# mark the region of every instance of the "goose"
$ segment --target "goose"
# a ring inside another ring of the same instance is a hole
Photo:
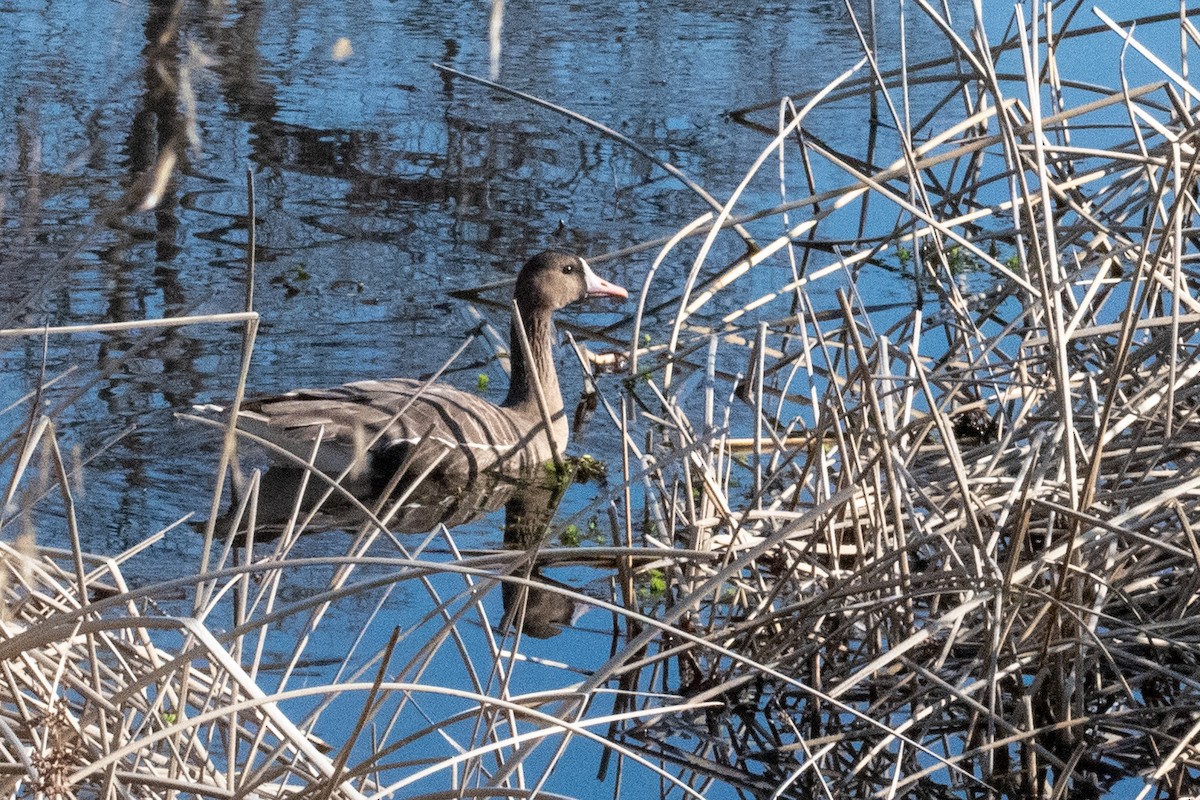
[[[587,297],[628,298],[627,290],[597,276],[582,256],[553,249],[532,256],[519,272],[513,294],[532,359],[527,359],[514,314],[510,336],[511,377],[507,398],[498,406],[476,394],[447,385],[405,378],[363,380],[328,389],[299,389],[278,395],[247,399],[239,411],[237,427],[278,445],[306,461],[319,441],[314,466],[328,474],[368,479],[372,485],[385,484],[402,465],[414,476],[429,472],[438,476],[472,478],[486,471],[519,472],[550,460],[566,446],[569,432],[553,356],[552,316],[555,311]],[[539,382],[552,425],[547,431],[537,392]]]

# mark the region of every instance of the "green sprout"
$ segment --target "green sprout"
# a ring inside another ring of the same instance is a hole
[[[560,531],[559,538],[559,543],[566,547],[579,547],[582,543],[582,539],[579,527],[574,524],[569,524]]]
[[[593,479],[603,479],[607,474],[607,466],[605,462],[597,459],[587,453],[575,459],[575,478],[581,482],[587,482]]]
[[[966,249],[959,246],[952,246],[945,252],[946,260],[950,273],[956,275],[965,272],[978,270],[980,266],[978,261],[975,256]]]
[[[638,589],[639,596],[644,600],[661,598],[666,593],[667,583],[665,573],[657,569],[650,569],[647,575],[647,578]]]

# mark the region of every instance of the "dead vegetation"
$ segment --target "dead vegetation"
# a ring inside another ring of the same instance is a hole
[[[654,249],[641,300],[674,310],[647,346],[641,312],[618,330],[633,347],[629,380],[599,399],[623,437],[624,463],[610,466],[605,545],[465,554],[444,528],[420,542],[391,536],[386,503],[369,509],[344,553],[314,556],[294,548],[304,520],[297,513],[267,556],[245,562],[212,525],[194,577],[143,587],[125,586],[119,558],[46,548],[4,546],[4,632],[0,640],[0,774],[17,795],[316,797],[432,796],[453,788],[480,796],[563,796],[559,764],[589,757],[619,797],[624,785],[672,796],[849,797],[1090,797],[1114,791],[1167,798],[1197,794],[1200,681],[1195,611],[1200,583],[1200,419],[1196,276],[1197,88],[1140,43],[1131,23],[1081,24],[1083,9],[1020,23],[1000,42],[978,26],[961,38],[945,27],[948,58],[884,74],[869,59],[816,96],[733,114],[771,137],[746,179],[779,181],[779,206],[743,209],[739,192]],[[535,659],[515,631],[499,629],[494,599],[501,584],[588,603],[611,617],[611,639],[597,634],[598,659],[570,651]],[[7,439],[16,466],[4,507],[8,529],[29,513],[15,501],[30,463],[63,500],[71,530],[71,479],[50,424],[33,416]],[[874,132],[859,152],[839,152],[810,133],[827,108],[874,107]],[[1124,58],[1150,60],[1162,78],[1140,87],[1068,55],[1117,36],[1128,42]],[[612,573],[608,599],[540,579],[541,566],[584,562]],[[878,269],[909,276],[914,301],[877,313],[860,293]],[[745,256],[717,265],[711,254],[720,236],[748,240]],[[337,664],[315,672],[309,650],[323,636],[339,645]],[[1191,19],[1176,14],[1138,24],[1174,24],[1190,48],[1200,43]],[[659,265],[691,262],[682,285],[657,278]],[[413,615],[397,627],[385,613],[401,592]],[[257,482],[252,479],[238,513],[253,522]],[[778,278],[767,293],[744,288],[763,273]],[[288,591],[300,574],[322,576],[307,592]],[[907,88],[921,84],[924,106],[912,105]]]

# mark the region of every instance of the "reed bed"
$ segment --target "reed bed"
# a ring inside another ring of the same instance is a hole
[[[1195,258],[1195,88],[1139,43],[1132,24],[1108,20],[1087,35],[1125,38],[1128,58],[1151,58],[1164,80],[1143,86],[1101,85],[1065,57],[1075,34],[1057,29],[1048,9],[1044,18],[1019,24],[1013,37],[989,48],[981,26],[962,39],[945,28],[954,58],[882,76],[871,62],[801,110],[784,102],[762,165],[777,161],[787,231],[730,264],[710,264],[713,222],[680,293],[671,338],[648,377],[666,423],[643,456],[650,514],[668,545],[722,552],[723,563],[685,562],[675,574],[668,617],[700,639],[678,639],[637,666],[694,700],[720,700],[687,750],[655,728],[641,730],[644,750],[764,796],[1098,797],[1133,775],[1123,792],[1179,797],[1195,794],[1197,480]],[[872,98],[882,132],[860,152],[840,153],[805,133],[823,105]],[[871,314],[857,280],[889,261],[912,276],[916,296],[909,313]],[[771,295],[725,304],[718,324],[696,320],[754,271],[783,258],[795,272]],[[730,393],[705,345],[744,369]],[[687,371],[704,375],[702,401],[691,402],[676,388]],[[941,91],[922,113],[897,86]],[[715,219],[719,225],[763,216],[739,212],[735,197]],[[810,298],[832,281],[837,307],[817,309]],[[965,110],[953,126],[935,127],[951,106]],[[720,391],[737,397],[733,414],[720,414]],[[1191,21],[1176,17],[1186,41],[1196,44]]]
[[[59,494],[72,549],[54,551],[24,538],[3,547],[0,703],[0,775],[14,793],[132,797],[595,797],[578,779],[585,758],[614,796],[895,797],[1195,796],[1200,685],[1195,609],[1200,583],[1198,298],[1196,294],[1196,86],[1143,45],[1130,22],[1081,26],[1082,7],[1046,9],[994,43],[980,23],[960,37],[934,7],[912,5],[943,30],[949,57],[885,72],[869,58],[818,94],[732,114],[764,131],[766,146],[745,178],[779,185],[775,208],[743,208],[740,189],[666,241],[641,245],[655,255],[634,317],[590,336],[628,343],[630,371],[621,388],[600,380],[599,407],[622,433],[623,454],[596,500],[608,543],[583,548],[550,546],[537,527],[517,550],[466,552],[444,526],[417,540],[395,534],[396,502],[361,506],[344,552],[316,554],[298,544],[312,516],[296,507],[269,550],[235,547],[234,531],[257,528],[259,476],[252,473],[228,516],[211,515],[195,575],[147,586],[127,587],[119,558],[84,554],[73,527],[72,470],[60,454],[52,423],[33,412],[5,443],[15,466],[5,502],[5,528],[18,526],[40,494]],[[608,616],[595,653],[534,651],[523,623],[536,591],[588,605]],[[1065,56],[1081,43],[1117,37],[1162,75],[1140,87]],[[838,152],[814,135],[823,114],[843,107],[874,109],[862,152]],[[578,563],[610,575],[607,597],[542,580],[541,567]],[[879,308],[865,288],[880,269],[905,276],[913,298]],[[1190,17],[1166,15],[1186,46],[1200,44]],[[235,438],[231,430],[212,508],[218,509]],[[387,611],[401,598],[412,613],[398,626]],[[321,640],[336,642],[336,663],[319,663]],[[256,316],[243,312],[248,359]],[[518,597],[504,623],[497,596]]]

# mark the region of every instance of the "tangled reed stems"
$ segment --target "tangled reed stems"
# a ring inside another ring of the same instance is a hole
[[[809,211],[782,235],[733,263],[713,270],[705,260],[711,229],[691,274],[709,273],[705,290],[682,292],[667,357],[697,351],[702,336],[721,349],[743,349],[752,489],[736,502],[726,427],[717,415],[664,431],[650,461],[656,519],[670,520],[673,542],[726,554],[721,567],[693,561],[680,568],[672,607],[706,644],[680,642],[652,662],[675,661],[683,696],[723,700],[722,712],[709,714],[706,746],[686,753],[647,730],[647,752],[673,755],[690,770],[754,774],[743,788],[789,796],[1097,796],[1130,775],[1167,797],[1194,794],[1196,692],[1194,610],[1197,575],[1197,307],[1194,282],[1197,158],[1193,87],[1159,61],[1165,80],[1140,87],[1088,85],[1070,72],[1069,33],[1054,31],[1048,16],[990,52],[981,26],[972,31],[975,46],[948,34],[959,69],[941,63],[907,67],[906,84],[944,87],[933,108],[960,104],[968,115],[943,131],[925,134],[939,114],[914,123],[906,94],[890,110],[898,156],[880,167],[871,153],[840,153],[805,136],[805,122],[820,109],[783,110],[772,148],[844,173],[846,184],[822,192],[813,167],[773,213]],[[879,330],[853,283],[895,251],[921,293],[915,309]],[[784,253],[796,272],[774,295],[795,297],[789,314],[756,313],[776,297],[754,297],[705,330],[692,316],[736,290],[737,281]],[[812,306],[815,288],[848,275],[832,316]],[[666,405],[679,408],[669,363],[651,378]],[[828,103],[879,90],[875,79],[831,88]],[[1142,50],[1130,28],[1100,15],[1107,29]],[[1006,49],[1018,53],[1023,71],[999,73]],[[854,240],[846,243],[845,218],[862,220]]]
[[[85,788],[106,796],[305,797],[440,796],[451,785],[477,796],[563,796],[553,772],[582,751],[614,785],[657,786],[662,796],[861,797],[1088,797],[1115,790],[1172,798],[1196,795],[1200,637],[1193,623],[1200,582],[1198,335],[1196,87],[1143,45],[1128,22],[1080,27],[1078,7],[1017,23],[1010,38],[994,45],[980,22],[963,38],[920,0],[916,5],[942,28],[952,57],[884,73],[871,60],[804,103],[742,109],[733,115],[772,137],[746,181],[764,180],[771,162],[782,193],[777,207],[744,209],[737,193],[657,248],[639,307],[670,311],[652,347],[641,336],[657,323],[640,313],[607,333],[632,342],[631,374],[620,397],[599,398],[623,435],[622,476],[602,499],[613,539],[608,546],[465,554],[445,529],[414,545],[391,534],[387,507],[373,508],[345,555],[297,553],[298,510],[269,558],[241,562],[219,529],[195,577],[130,589],[120,565],[137,554],[106,558],[21,544],[4,546],[0,770],[9,788],[67,797]],[[521,635],[499,629],[490,600],[501,585],[583,601],[612,615],[611,637],[598,664],[568,652],[551,661],[524,653]],[[5,508],[37,454],[70,513],[71,482],[50,422],[33,420],[8,438],[17,465]],[[1118,69],[1107,86],[1071,50],[1112,36],[1162,72],[1160,81],[1130,87]],[[864,152],[839,153],[812,133],[825,110],[867,99],[879,113]],[[306,647],[328,629],[341,602],[362,606],[334,674],[307,680]],[[586,562],[613,572],[606,599],[539,580],[537,565]],[[915,299],[904,307],[874,308],[865,283],[880,269],[907,276]],[[399,628],[382,619],[397,592],[424,610]],[[324,588],[299,596],[284,589],[299,570],[321,575]],[[746,255],[715,265],[724,236],[741,245],[758,235]],[[1190,18],[1173,16],[1186,41],[1199,44]],[[237,514],[255,517],[255,479]]]

